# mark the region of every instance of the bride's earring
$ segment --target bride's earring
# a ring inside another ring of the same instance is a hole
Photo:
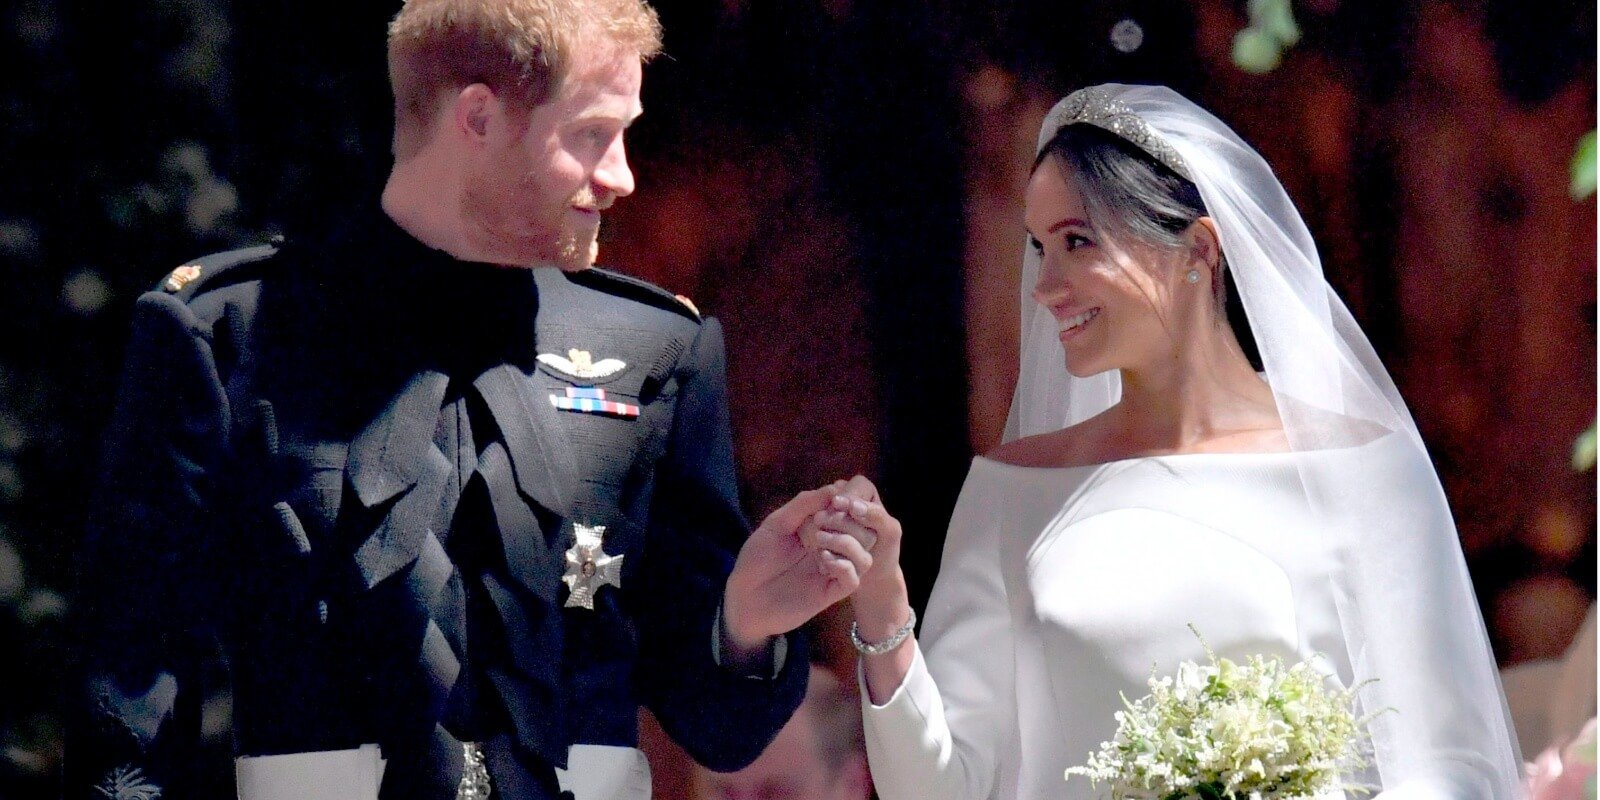
[[[1201,277],[1201,272],[1195,269],[1191,269],[1185,276],[1186,281],[1190,284],[1195,284],[1199,282]]]

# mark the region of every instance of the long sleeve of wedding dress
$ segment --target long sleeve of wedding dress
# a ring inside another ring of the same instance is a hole
[[[947,534],[941,570],[924,615],[920,641],[928,643],[930,659],[925,659],[919,644],[908,676],[883,706],[873,705],[862,686],[864,730],[870,765],[879,796],[884,800],[979,800],[992,795],[1000,746],[1014,738],[1014,642],[997,541],[998,516],[993,513],[999,498],[981,496],[994,490],[993,482],[967,480]]]

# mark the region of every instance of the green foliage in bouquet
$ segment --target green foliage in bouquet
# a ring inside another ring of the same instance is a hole
[[[1244,664],[1217,657],[1207,646],[1208,664],[1181,663],[1176,676],[1149,677],[1149,695],[1131,703],[1123,695],[1124,710],[1114,714],[1118,725],[1114,738],[1089,755],[1087,765],[1068,769],[1065,776],[1087,776],[1096,787],[1107,783],[1111,800],[1283,800],[1312,797],[1331,790],[1364,791],[1340,779],[1365,767],[1363,720],[1354,713],[1355,690],[1331,688],[1323,675],[1307,660],[1286,667],[1278,657],[1251,656]]]

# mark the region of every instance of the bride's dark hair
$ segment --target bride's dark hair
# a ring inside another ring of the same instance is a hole
[[[1127,235],[1152,246],[1173,249],[1185,246],[1181,234],[1208,211],[1196,185],[1121,137],[1091,125],[1077,124],[1063,126],[1040,152],[1034,163],[1035,171],[1050,155],[1058,158],[1066,179],[1080,191],[1091,225],[1097,230]],[[1263,365],[1224,253],[1213,286],[1217,302],[1252,366],[1259,372]]]

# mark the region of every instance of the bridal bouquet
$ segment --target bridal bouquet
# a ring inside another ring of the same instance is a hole
[[[1279,658],[1250,657],[1243,665],[1218,657],[1207,648],[1210,664],[1182,663],[1175,677],[1149,678],[1149,695],[1130,703],[1124,695],[1125,710],[1116,713],[1117,731],[1084,766],[1067,769],[1066,776],[1087,776],[1095,786],[1109,783],[1111,800],[1283,800],[1307,798],[1342,787],[1340,776],[1366,766],[1361,751],[1363,720],[1353,712],[1354,690],[1331,689],[1309,661],[1286,667]]]

